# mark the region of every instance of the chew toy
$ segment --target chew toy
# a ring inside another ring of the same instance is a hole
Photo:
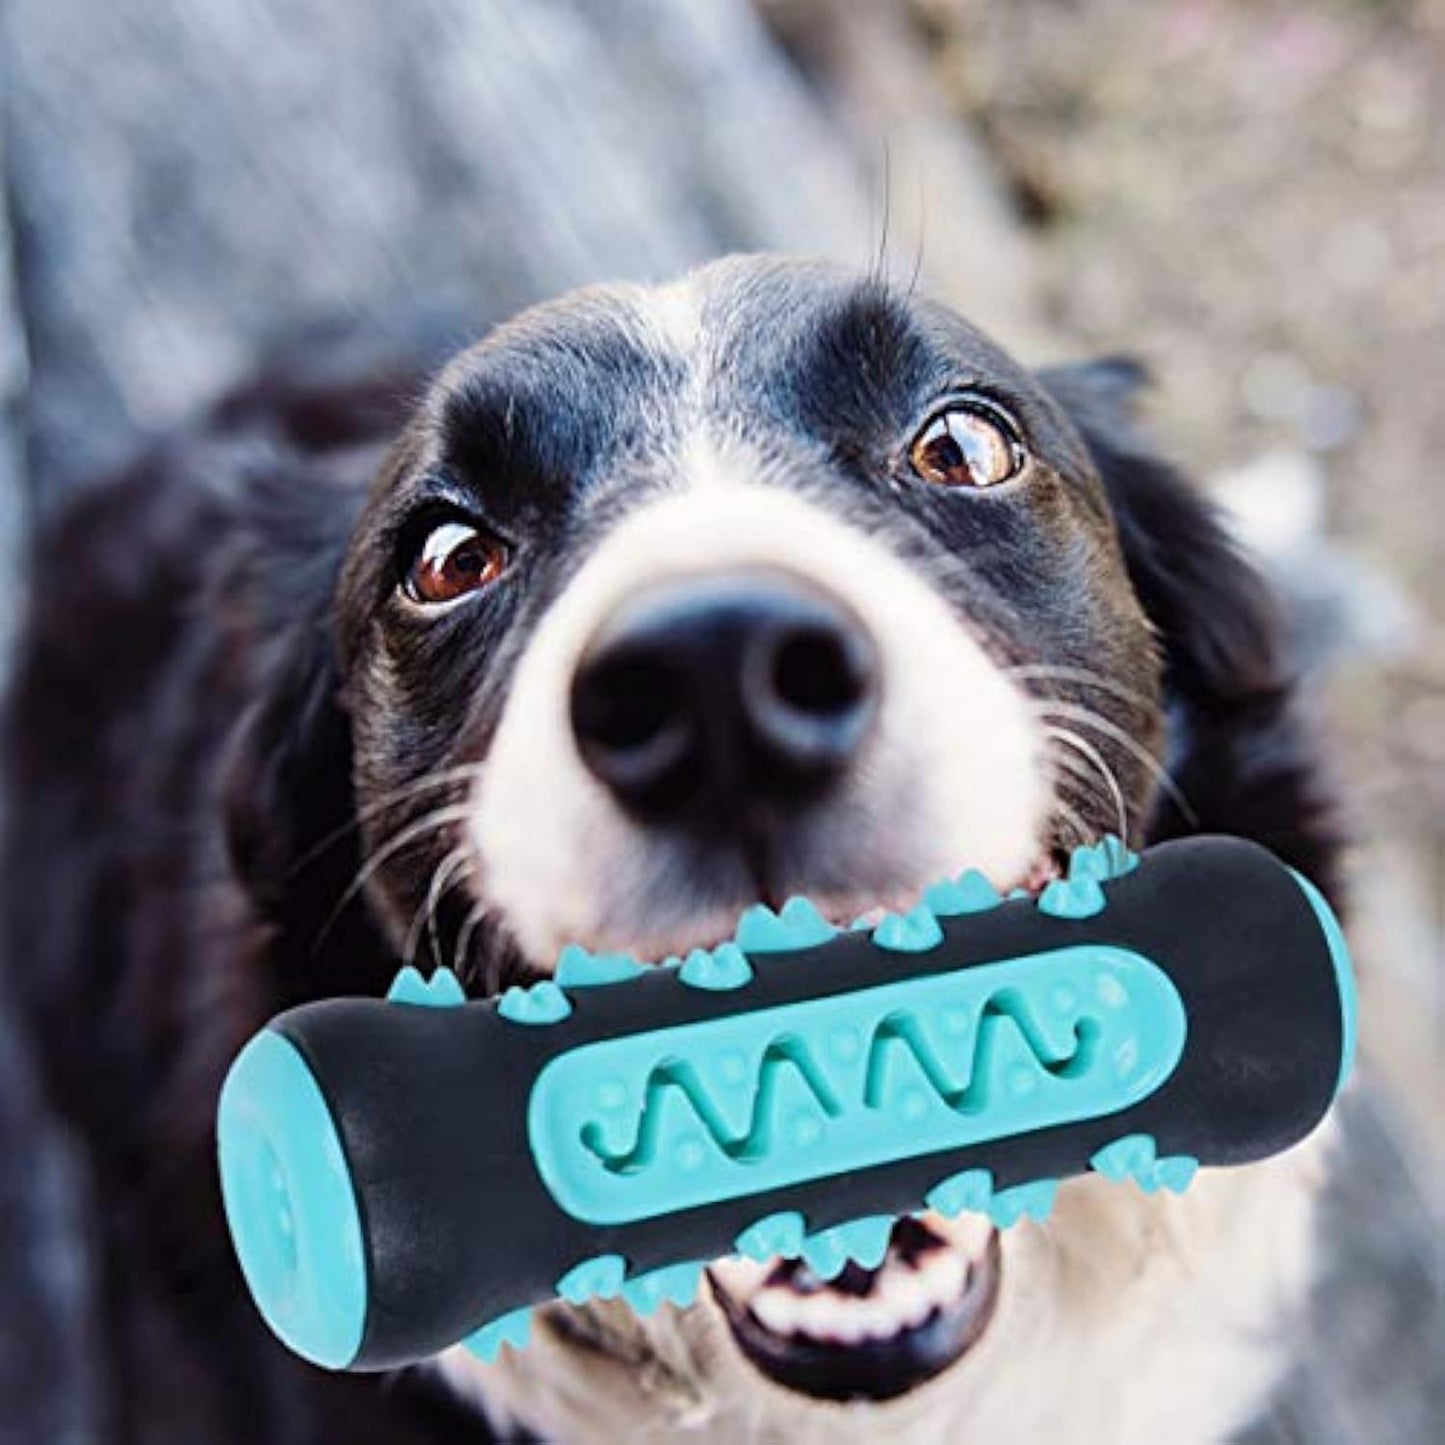
[[[727,1253],[800,1256],[822,1277],[881,1262],[895,1216],[920,1209],[985,1211],[1001,1226],[1049,1212],[1058,1179],[1092,1169],[1115,1180],[1182,1191],[1198,1166],[1243,1164],[1288,1148],[1319,1122],[1351,1067],[1355,1024],[1351,967],[1338,924],[1316,889],[1261,848],[1235,839],[1203,838],[1164,844],[1137,860],[1114,840],[1074,853],[1068,873],[1037,897],[1002,900],[977,872],[932,886],[917,908],[868,928],[835,931],[805,899],[745,912],[732,942],[648,969],[628,957],[565,949],[553,978],[485,1002],[466,1002],[453,974],[402,970],[387,999],[334,999],[290,1010],[258,1033],[236,1059],[220,1096],[220,1172],[230,1225],[247,1284],[270,1327],[297,1353],[328,1368],[386,1369],[464,1342],[484,1358],[525,1342],[534,1303],[620,1295],[640,1312],[693,1300],[705,1261]]]

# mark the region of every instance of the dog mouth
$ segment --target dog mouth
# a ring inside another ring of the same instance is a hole
[[[762,1374],[788,1390],[826,1400],[885,1400],[901,1396],[955,1363],[983,1337],[996,1306],[1001,1272],[1001,1253],[996,1229],[979,1215],[965,1215],[953,1222],[928,1214],[902,1217],[895,1223],[884,1260],[873,1270],[849,1262],[833,1280],[823,1280],[800,1260],[773,1259],[759,1264],[733,1257],[715,1262],[708,1271],[711,1288],[739,1350]]]
[[[768,1381],[795,1394],[827,1402],[883,1402],[900,1398],[958,1363],[986,1337],[1000,1297],[1003,1266],[1000,1233],[985,1215],[966,1211],[951,1219],[929,1210],[895,1219],[883,1258],[872,1268],[848,1260],[833,1277],[824,1277],[802,1259],[777,1256],[761,1261],[734,1255],[715,1259],[705,1271],[712,1299],[739,1354]],[[816,910],[836,930],[876,926],[888,912],[907,912],[923,894],[922,886],[892,892],[883,903],[860,888],[847,897],[814,897]],[[713,946],[731,935],[739,909],[732,908],[724,931],[713,937],[714,919],[695,919],[689,927],[632,948],[633,957],[664,957],[675,964],[688,949]],[[1068,867],[1068,851],[1050,840],[1000,894],[1037,896]],[[599,952],[618,943],[612,939],[581,939],[580,946]]]
[[[793,1392],[823,1400],[889,1400],[905,1394],[962,1359],[985,1335],[999,1296],[1002,1262],[998,1231],[984,1215],[966,1212],[951,1220],[929,1211],[896,1219],[883,1260],[872,1269],[850,1261],[833,1278],[823,1278],[801,1259],[777,1257],[759,1262],[733,1255],[712,1262],[707,1271],[712,1294],[742,1355],[769,1380]],[[1015,889],[1036,897],[1062,870],[1067,860],[1059,849],[1048,849],[1016,880]],[[822,914],[838,928],[856,910],[824,904]],[[875,904],[857,917],[855,925],[877,923],[887,907]]]

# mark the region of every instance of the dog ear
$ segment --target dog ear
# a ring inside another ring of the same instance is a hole
[[[352,810],[350,729],[337,700],[339,684],[324,609],[318,608],[291,623],[267,645],[257,693],[238,724],[229,753],[225,791],[227,836],[234,870],[260,909],[269,916],[283,905],[291,880],[330,829],[340,826]]]
[[[249,643],[258,659],[250,704],[239,719],[226,756],[222,802],[232,869],[270,935],[269,954],[284,1001],[358,985],[369,960],[384,960],[385,951],[360,899],[348,897],[361,862],[352,772],[353,752],[350,722],[341,700],[341,677],[332,627],[336,580],[365,488],[347,487],[281,465],[250,484],[246,497],[254,601],[248,612]]]
[[[1135,402],[1148,379],[1142,367],[1126,359],[1047,369],[1039,377],[1081,434],[1108,494],[1129,576],[1164,650],[1167,717],[1166,768],[1178,787],[1179,797],[1160,791],[1150,822],[1150,842],[1192,832],[1221,832],[1254,838],[1331,891],[1335,887],[1338,843],[1332,797],[1321,776],[1317,753],[1298,712],[1296,689],[1283,655],[1283,621],[1270,587],[1237,546],[1214,505],[1143,442],[1134,419]]]

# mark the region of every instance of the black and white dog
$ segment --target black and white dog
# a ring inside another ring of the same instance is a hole
[[[337,385],[273,376],[69,511],[42,537],[8,739],[7,948],[56,1100],[83,1141],[104,1273],[95,1338],[107,1361],[117,1439],[151,1442],[460,1442],[520,1429],[558,1440],[887,1438],[1097,1442],[1217,1441],[1257,1407],[1284,1360],[1288,1311],[1307,1281],[1319,1145],[1252,1169],[1206,1175],[1178,1200],[1088,1179],[1065,1186],[1052,1221],[997,1234],[981,1219],[902,1221],[883,1266],[823,1284],[801,1267],[716,1263],[705,1301],[643,1322],[621,1304],[547,1309],[529,1349],[486,1368],[459,1352],[393,1380],[326,1376],[288,1357],[254,1317],[229,1254],[214,1187],[210,1127],[220,1072],[248,1033],[280,1005],[337,992],[380,991],[402,959],[453,963],[475,994],[545,972],[569,941],[656,957],[722,938],[748,903],[806,893],[837,919],[909,903],[924,884],[972,865],[1002,888],[1042,886],[1062,849],[1111,831],[1140,844],[1194,829],[1251,835],[1330,888],[1336,852],[1323,791],[1279,668],[1269,602],[1201,499],[1135,441],[1126,416],[1139,376],[1123,362],[1032,375],[942,306],[816,263],[734,258],[666,287],[589,290],[527,313],[455,359],[411,399],[395,377]]]

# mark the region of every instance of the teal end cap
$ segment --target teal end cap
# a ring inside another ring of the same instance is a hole
[[[999,1228],[1010,1228],[1025,1216],[1040,1221],[1047,1219],[1053,1209],[1057,1194],[1058,1180],[1042,1179],[1000,1191],[993,1196],[986,1210],[992,1222]]]
[[[992,1176],[988,1169],[969,1169],[953,1175],[940,1182],[927,1194],[925,1202],[929,1208],[948,1218],[953,1218],[966,1211],[985,1213],[993,1196]]]
[[[1105,898],[1101,884],[1093,878],[1081,877],[1076,879],[1055,879],[1044,888],[1037,901],[1039,911],[1050,916],[1063,919],[1080,920],[1095,916],[1104,910]]]
[[[928,951],[943,942],[943,931],[926,903],[917,906],[906,914],[889,914],[879,924],[872,934],[872,942],[879,947],[890,951],[915,953]]]
[[[558,1296],[569,1304],[578,1305],[592,1298],[612,1299],[621,1293],[626,1275],[626,1260],[619,1254],[605,1254],[586,1259],[572,1268],[556,1282],[555,1289]]]
[[[776,1256],[795,1258],[801,1254],[806,1230],[804,1218],[799,1211],[782,1211],[759,1219],[742,1231],[735,1240],[735,1248],[743,1256],[760,1263]]]
[[[232,1066],[220,1094],[217,1129],[222,1194],[233,1242],[248,1287],[266,1323],[289,1348],[314,1364],[336,1370],[352,1364],[362,1344],[368,1312],[368,1278],[361,1217],[342,1143],[328,1105],[306,1060],[288,1038],[267,1028],[251,1039]]]
[[[571,1013],[571,1003],[555,981],[548,979],[526,988],[519,986],[510,987],[502,996],[497,1008],[500,1015],[512,1022],[528,1025],[544,1025],[560,1021]]]
[[[711,952],[699,949],[689,954],[679,971],[679,979],[684,985],[711,991],[728,991],[743,987],[753,980],[753,971],[741,949],[735,943],[724,943]]]
[[[554,981],[561,988],[583,988],[605,985],[634,978],[645,971],[645,966],[627,953],[592,953],[576,944],[569,944],[560,952],[554,974]]]
[[[463,1347],[486,1363],[493,1363],[499,1357],[503,1344],[519,1350],[526,1346],[530,1338],[532,1318],[532,1308],[526,1307],[512,1312],[480,1328],[461,1342]]]
[[[1291,873],[1313,910],[1327,942],[1340,1001],[1342,1021],[1341,1062],[1336,1084],[1337,1094],[1354,1070],[1358,1036],[1358,992],[1350,951],[1338,918],[1316,886],[1296,870],[1290,869]]]
[[[970,869],[954,880],[944,880],[930,886],[923,895],[923,901],[938,916],[957,916],[987,911],[999,905],[1002,900],[998,892],[983,874],[975,869]]]
[[[389,1002],[426,1007],[455,1007],[466,1003],[466,996],[458,977],[447,967],[437,967],[428,980],[414,966],[408,965],[399,970],[386,995]]]
[[[733,941],[747,954],[796,951],[821,945],[831,940],[837,931],[821,917],[813,903],[802,897],[788,899],[780,914],[774,914],[766,905],[758,904],[746,909],[740,917]]]
[[[626,1282],[621,1289],[622,1298],[641,1316],[651,1316],[664,1301],[682,1309],[693,1303],[700,1285],[704,1265],[700,1262],[684,1262],[649,1272]]]

